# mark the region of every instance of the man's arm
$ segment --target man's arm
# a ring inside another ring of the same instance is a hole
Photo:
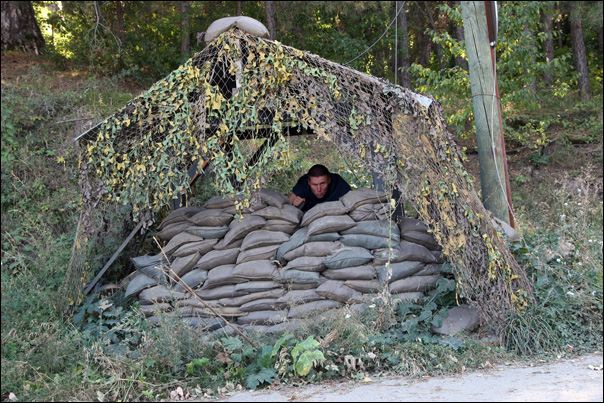
[[[305,201],[305,199],[298,196],[294,193],[292,192],[288,197],[290,201],[294,206],[299,208]]]

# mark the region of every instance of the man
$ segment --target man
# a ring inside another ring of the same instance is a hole
[[[329,201],[336,201],[351,190],[350,185],[338,174],[330,173],[328,169],[323,165],[317,164],[310,168],[307,174],[303,175],[293,188],[289,198],[291,202],[295,207],[299,207],[304,213],[318,204]]]

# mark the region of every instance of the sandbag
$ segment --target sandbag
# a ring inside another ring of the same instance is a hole
[[[171,264],[171,269],[177,276],[181,277],[187,273],[191,271],[200,258],[200,254],[196,252],[190,255],[182,257],[177,257]]]
[[[195,226],[189,226],[184,231],[201,237],[205,239],[215,239],[217,240],[224,237],[229,230],[228,226],[217,227],[205,226],[207,227]]]
[[[185,232],[183,227],[182,231],[177,234],[162,248],[164,252],[168,255],[172,255],[178,248],[185,244],[193,242],[198,242],[203,241],[203,238],[196,235],[190,234]]]
[[[341,235],[337,232],[327,232],[329,233],[317,234],[311,236],[307,236],[306,241],[307,242],[334,242],[340,239]]]
[[[328,256],[335,251],[339,249],[342,245],[338,242],[308,242],[292,250],[283,255],[283,258],[288,261],[290,261],[300,257],[324,257]]]
[[[204,203],[203,207],[207,209],[223,209],[229,207],[234,206],[236,200],[242,200],[243,198],[241,195],[233,199],[227,198],[221,197],[223,196],[216,195]]]
[[[289,241],[283,243],[277,250],[275,255],[275,259],[281,262],[281,264],[285,264],[283,257],[286,253],[302,245],[306,241],[308,228],[304,227],[297,231],[290,237]]]
[[[225,298],[217,300],[218,303],[224,306],[234,306],[238,307],[243,305],[247,303],[258,299],[273,298],[278,298],[284,295],[286,291],[284,288],[275,288],[270,290],[243,295],[233,298]]]
[[[131,261],[136,268],[136,269],[140,269],[149,266],[162,266],[167,264],[167,260],[163,254],[161,253],[154,255],[147,255],[130,258]]]
[[[302,318],[309,316],[332,309],[339,308],[345,305],[341,302],[334,300],[325,299],[323,300],[315,301],[294,306],[289,309],[288,317],[293,319]]]
[[[219,227],[228,226],[233,219],[234,215],[226,213],[219,209],[206,209],[196,214],[189,218],[189,221],[192,225],[204,227]]]
[[[411,217],[402,216],[399,220],[399,227],[401,234],[411,231],[416,231],[428,233],[429,227],[425,224],[419,220]]]
[[[234,215],[241,213],[242,214],[250,214],[257,211],[267,207],[267,205],[261,201],[252,199],[248,207],[240,207],[238,212],[236,205],[225,208],[223,212]]]
[[[237,258],[237,264],[251,262],[251,261],[268,260],[272,260],[274,257],[277,250],[280,245],[270,245],[263,247],[250,249],[240,252]]]
[[[346,280],[343,285],[364,294],[375,293],[379,292],[382,286],[377,278],[372,280]]]
[[[336,280],[370,280],[376,278],[376,272],[375,268],[371,265],[364,265],[360,266],[355,266],[347,267],[339,269],[328,269],[322,272],[321,275],[329,279]]]
[[[237,261],[239,253],[239,248],[233,248],[231,249],[210,251],[201,257],[196,264],[195,268],[203,270],[210,270],[223,265],[235,264]]]
[[[257,194],[261,201],[269,206],[273,206],[281,209],[284,205],[291,204],[288,197],[278,192],[268,189],[263,188],[259,190]]]
[[[194,289],[200,287],[204,283],[207,278],[208,270],[194,269],[182,276],[181,279],[189,288]],[[173,286],[173,290],[180,292],[186,292],[184,286],[179,282]]]
[[[237,264],[233,269],[231,275],[238,280],[272,280],[277,273],[278,275],[277,267],[267,260],[262,261],[254,261]]]
[[[363,301],[361,293],[346,286],[345,286],[343,281],[333,280],[328,280],[323,283],[317,288],[316,293],[328,299],[335,300],[347,304],[362,303]]]
[[[247,315],[238,317],[236,322],[243,325],[264,324],[275,324],[283,322],[287,319],[288,309],[275,311],[276,310],[269,310],[249,312]]]
[[[214,246],[218,241],[217,239],[207,239],[207,240],[192,242],[181,245],[179,248],[172,253],[172,257],[185,257],[198,252],[200,256],[204,255],[212,250]]]
[[[324,300],[325,298],[317,294],[315,289],[310,289],[308,290],[291,290],[286,293],[280,297],[276,299],[276,305],[283,304],[285,306],[290,307],[294,305],[320,300]]]
[[[213,269],[208,271],[208,275],[206,280],[202,288],[204,290],[219,287],[225,285],[233,285],[239,282],[242,282],[246,280],[238,279],[233,277],[233,272],[236,266],[235,264],[226,264],[228,265],[219,266]]]
[[[283,232],[278,232],[262,230],[256,230],[246,235],[241,246],[241,251],[272,245],[280,245],[290,239],[289,235]]]
[[[208,289],[200,289],[195,292],[198,297],[205,301],[208,300],[215,300],[225,298],[233,298],[238,297],[246,294],[243,292],[235,292],[235,284],[230,284]]]
[[[419,276],[426,275],[432,275],[441,274],[441,271],[444,265],[440,264],[430,263],[432,264],[427,264],[426,266],[416,273],[415,274]]]
[[[323,262],[324,257],[315,257],[301,256],[303,257],[296,258],[288,262],[286,266],[283,270],[285,271],[290,270],[298,270],[316,272],[321,272],[325,270],[325,266]]]
[[[392,263],[400,262],[405,260],[403,256],[402,251],[399,246],[400,245],[396,245],[392,248],[381,248],[373,250],[372,253],[374,257],[373,264],[377,266],[382,266],[389,262]],[[412,260],[418,260],[416,259],[409,259]]]
[[[388,200],[386,193],[373,189],[365,188],[361,188],[356,190],[350,191],[345,195],[340,198],[340,200],[346,208],[350,211],[355,209],[364,204],[386,203]]]
[[[265,225],[260,229],[271,231],[278,231],[283,232],[289,235],[291,235],[298,229],[299,225],[290,222],[285,220],[277,219],[268,219]]]
[[[283,285],[275,282],[271,280],[272,281],[248,281],[236,284],[235,289],[236,292],[242,292],[251,293],[262,292],[277,288],[282,288]]]
[[[425,291],[430,288],[434,286],[438,280],[443,277],[441,275],[421,276],[417,276],[413,275],[413,276],[408,277],[394,281],[389,283],[389,290],[391,294],[410,292],[419,291]]]
[[[185,207],[179,208],[169,213],[162,222],[158,226],[159,231],[167,226],[167,225],[179,222],[187,221],[191,217],[205,209],[203,207],[195,206],[187,206]]]
[[[410,242],[403,239],[399,244],[401,252],[402,259],[405,260],[421,261],[427,263],[434,263],[438,261],[433,254],[424,246],[417,243]]]
[[[292,269],[288,270],[283,270],[278,274],[274,276],[273,280],[277,282],[284,283],[314,284],[318,284],[320,281],[320,273],[318,272],[307,271],[301,270]]]
[[[252,215],[261,217],[267,220],[283,220],[289,222],[293,224],[299,224],[303,213],[297,208],[289,204],[287,204],[281,208],[270,206],[254,212]]]
[[[341,269],[346,267],[359,266],[363,265],[374,259],[370,252],[366,249],[358,247],[343,247],[335,252],[324,260],[323,263],[328,269]]]
[[[244,16],[239,16],[235,17],[227,17],[216,20],[209,26],[204,35],[204,40],[207,45],[221,34],[235,27],[252,35],[265,38],[270,38],[268,29],[260,22],[252,18]]]
[[[401,234],[401,236],[404,240],[424,246],[430,250],[440,250],[442,249],[438,244],[432,235],[421,231],[407,231]]]
[[[327,216],[319,218],[310,223],[308,227],[308,236],[334,232],[339,232],[348,229],[352,227],[356,224],[354,220],[346,215],[341,216]]]
[[[377,220],[377,214],[373,204],[365,204],[361,205],[353,210],[349,211],[348,215],[352,218],[357,222],[372,220]]]
[[[327,216],[334,216],[343,215],[347,213],[346,207],[339,201],[331,201],[317,204],[306,212],[303,216],[300,225],[303,226],[307,226],[315,220],[322,217]]]
[[[358,234],[370,235],[392,239],[399,243],[400,239],[400,231],[397,225],[387,220],[378,221],[377,219],[372,221],[364,221],[357,223],[349,229],[340,232],[341,235]]]
[[[248,302],[248,303],[244,304],[240,306],[241,311],[248,312],[268,310],[281,310],[285,308],[285,304],[281,303],[281,304],[278,303],[276,298],[264,298]]]
[[[239,248],[240,248],[243,241],[243,238],[236,241],[232,241],[228,244],[226,244],[224,238],[223,238],[214,246],[214,250],[220,250],[222,251],[230,249],[237,249],[239,252]]]
[[[125,293],[125,297],[133,296],[134,297],[138,296],[141,291],[148,288],[158,285],[158,280],[139,272],[128,284]]]
[[[415,291],[417,292],[405,292],[392,294],[391,297],[392,301],[396,303],[396,302],[409,301],[416,301],[421,299],[425,297],[425,295],[423,292],[419,292]]]
[[[158,285],[153,287],[144,289],[140,293],[138,297],[141,304],[150,304],[173,301],[180,299],[184,299],[188,297],[186,293],[177,292],[163,285]]]
[[[229,230],[224,237],[225,246],[226,245],[243,238],[250,233],[262,227],[267,221],[263,218],[258,216],[248,215],[244,215],[242,219],[234,219],[229,225]]]
[[[351,247],[361,247],[372,250],[374,249],[387,248],[397,244],[396,240],[383,237],[379,236],[360,234],[350,234],[346,235],[342,235],[339,240],[343,245]]]
[[[172,304],[168,303],[163,302],[165,303],[147,304],[141,304],[139,308],[140,311],[147,317],[154,315],[158,313],[165,312],[172,310]]]
[[[402,261],[404,262],[394,263],[390,264],[390,272],[386,266],[381,266],[376,268],[378,278],[381,284],[388,282],[392,283],[397,280],[405,278],[413,275],[423,268],[425,267],[425,263],[421,262],[411,261]]]
[[[186,228],[191,225],[189,221],[181,221],[166,225],[161,231],[157,233],[157,236],[163,240],[168,241],[172,239],[177,235],[181,233]]]

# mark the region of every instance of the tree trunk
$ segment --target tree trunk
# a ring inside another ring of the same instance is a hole
[[[276,40],[276,25],[275,16],[276,12],[275,5],[274,1],[265,1],[265,10],[268,32],[269,30],[270,39]]]
[[[537,78],[532,71],[525,67],[524,69],[527,81],[527,85],[530,89],[530,95],[534,101],[537,93]],[[531,68],[535,65],[536,61],[535,62],[536,47],[534,41],[531,39],[532,35],[527,24],[525,24],[523,28],[525,35],[528,39],[528,46],[530,49],[530,62],[529,64]]]
[[[2,51],[18,50],[29,53],[40,54],[41,50],[45,46],[45,42],[36,19],[32,3],[31,1],[1,1],[1,31]]]
[[[243,1],[237,1],[237,14],[238,16],[242,16],[243,15],[242,2]]]
[[[547,63],[551,63],[554,58],[553,31],[553,25],[552,16],[554,12],[554,8],[553,4],[549,4],[546,10],[544,10],[542,15],[544,34],[545,32],[544,47],[545,57]],[[544,73],[544,80],[547,85],[551,85],[553,78],[549,67]]]
[[[582,29],[582,22],[579,8],[575,2],[570,2],[572,8],[570,16],[571,36],[573,55],[574,62],[576,70],[580,75],[578,80],[580,99],[587,102],[590,98],[590,90],[586,54]]]
[[[437,34],[437,29],[435,23],[434,17],[428,1],[422,1],[425,9],[426,15],[430,28]],[[438,60],[440,71],[444,70],[444,64],[441,45],[438,43],[433,42],[429,39],[434,47]]]
[[[411,65],[410,60],[409,37],[407,20],[407,16],[403,1],[395,1],[396,8],[395,12],[403,7],[399,14],[397,22],[400,41],[397,57],[398,76],[401,86],[412,90],[412,86],[410,72],[410,67]]]
[[[190,1],[180,1],[181,17],[181,23],[180,21],[181,29],[181,56],[183,59],[188,58],[191,51],[190,36],[190,22],[189,15]]]
[[[125,37],[124,18],[122,1],[116,1],[116,7],[117,29],[117,35],[120,41],[122,46],[125,44]]]
[[[461,43],[465,42],[465,38],[463,24],[460,25],[456,24],[455,26],[455,30],[454,30],[457,41]],[[468,70],[468,63],[466,59],[460,56],[455,56],[455,64],[465,70]],[[455,2],[456,7],[461,7],[461,1],[455,1],[454,4]]]

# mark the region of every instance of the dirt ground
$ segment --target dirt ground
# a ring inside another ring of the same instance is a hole
[[[484,370],[469,372],[453,376],[412,379],[404,377],[370,378],[363,380],[351,380],[339,383],[327,383],[319,385],[289,386],[278,386],[274,388],[251,391],[231,392],[217,398],[192,398],[187,401],[254,402],[302,401],[309,402],[420,402],[424,401],[463,402],[603,402],[603,360],[602,351],[587,355],[546,363],[516,364],[505,364],[494,365]]]

